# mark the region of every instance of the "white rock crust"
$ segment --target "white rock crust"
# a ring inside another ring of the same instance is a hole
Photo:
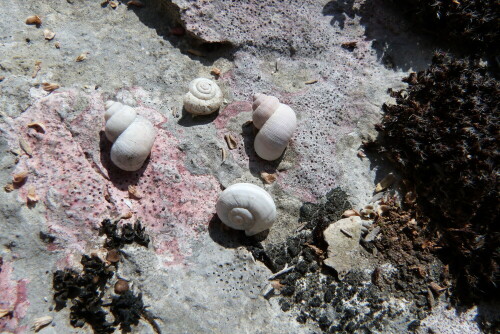
[[[255,185],[247,183],[237,183],[224,190],[219,197],[216,206],[216,212],[223,223],[232,228],[239,230],[244,230],[247,236],[251,236],[266,230],[271,227],[276,217],[276,206],[271,196],[263,189]]]
[[[215,82],[209,79],[203,78],[197,78],[190,82],[189,87],[189,92],[184,95],[184,107],[188,113],[199,115],[205,115],[210,114],[219,109],[223,101],[223,95],[221,90]]]
[[[282,155],[294,133],[297,126],[297,122],[295,112],[288,106],[279,102],[279,100],[275,97],[257,93],[254,97],[252,118],[254,124],[259,130],[254,142],[254,149],[258,156],[265,160],[271,161],[277,159]]]
[[[156,132],[152,123],[143,117],[137,115],[134,109],[118,102],[111,101],[107,101],[105,117],[106,122],[105,131],[106,136],[113,144],[111,151],[111,159],[114,164],[121,169],[127,171],[135,171],[141,168],[151,151],[155,138]]]

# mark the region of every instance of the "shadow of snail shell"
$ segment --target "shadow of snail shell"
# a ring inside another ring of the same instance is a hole
[[[283,153],[287,146],[289,141],[292,137],[297,125],[295,112],[288,106],[279,102],[276,97],[262,94],[255,94],[253,98],[253,113],[252,115],[253,123],[259,131],[255,137],[254,148],[258,156],[265,160],[271,161],[279,158]]]
[[[237,183],[224,190],[219,197],[216,206],[216,211],[218,216],[225,225],[238,230],[244,230],[247,236],[251,236],[266,230],[271,227],[276,217],[276,207],[272,198],[265,190],[255,185],[247,183]]]
[[[106,101],[106,107],[105,118],[106,122],[105,129],[105,135],[113,144],[111,150],[111,159],[114,164],[121,169],[127,171],[135,171],[141,168],[151,151],[155,137],[155,129],[152,123],[144,117],[138,116],[136,112],[132,107],[113,101]]]
[[[184,95],[184,108],[190,113],[196,115],[205,115],[210,114],[219,109],[223,101],[223,95],[221,90],[215,82],[209,79],[203,78],[197,78],[190,82],[189,87],[189,92]]]

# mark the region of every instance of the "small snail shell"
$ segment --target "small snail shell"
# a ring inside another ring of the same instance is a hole
[[[251,236],[270,228],[276,217],[276,207],[272,198],[265,190],[255,185],[247,183],[237,183],[224,190],[219,197],[216,206],[216,211],[222,222],[228,226],[238,230],[244,230],[247,236]]]
[[[189,113],[197,115],[206,115],[214,112],[219,109],[223,101],[223,95],[221,90],[215,82],[209,79],[203,78],[197,78],[190,82],[189,87],[189,92],[184,97],[184,107]]]
[[[256,128],[260,129],[254,141],[254,147],[257,155],[263,159],[271,161],[279,158],[283,153],[297,126],[297,122],[295,112],[288,106],[279,102],[279,100],[275,97],[257,93],[254,97],[254,101],[252,106],[253,110],[253,122]]]
[[[107,101],[106,104],[105,121],[106,119],[105,132],[106,136],[113,144],[111,150],[111,159],[114,164],[121,169],[127,171],[135,171],[141,168],[151,151],[155,137],[155,130],[153,124],[148,120],[138,115],[133,108],[114,101]]]

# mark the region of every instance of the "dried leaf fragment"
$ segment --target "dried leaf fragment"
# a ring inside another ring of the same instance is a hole
[[[273,280],[271,281],[270,282],[271,286],[276,290],[280,291],[286,286],[282,284],[281,284],[279,280]]]
[[[77,62],[81,62],[87,58],[87,53],[85,52],[81,54],[74,60]]]
[[[395,182],[396,178],[394,174],[392,173],[390,173],[382,179],[376,186],[375,192],[380,192],[386,189],[392,185]]]
[[[12,313],[13,310],[11,309],[0,309],[0,318],[1,318],[8,315]]]
[[[316,79],[311,79],[313,80],[306,81],[305,84],[308,85],[313,84],[318,82],[318,80]]]
[[[115,263],[120,261],[121,257],[120,253],[119,251],[115,249],[110,249],[112,250],[109,250],[106,256],[106,261],[110,262],[111,263]]]
[[[19,144],[22,150],[31,157],[32,155],[33,157],[33,151],[30,145],[25,139],[21,137],[19,140]]]
[[[118,4],[118,2],[114,1],[109,1],[109,3],[112,9],[113,7],[113,9],[117,8]]]
[[[226,159],[227,157],[227,155],[226,150],[223,148],[221,148],[221,158],[223,163]]]
[[[120,216],[120,219],[130,219],[133,215],[134,214],[130,211],[126,213],[125,213]]]
[[[224,137],[229,149],[231,150],[236,148],[237,146],[237,142],[233,135],[231,134],[226,134]]]
[[[188,49],[187,52],[191,54],[199,57],[203,57],[205,56],[201,51],[194,49]]]
[[[28,171],[22,171],[13,175],[13,183],[17,183],[18,184],[22,183],[27,179],[28,175]]]
[[[51,40],[55,37],[56,33],[48,29],[44,29],[43,34],[45,39],[50,41]]]
[[[42,21],[40,17],[36,15],[32,15],[34,16],[29,16],[26,20],[26,24],[31,25],[37,25],[37,26],[42,24]]]
[[[52,322],[53,318],[50,316],[45,316],[35,319],[34,322],[33,327],[32,327],[35,332],[37,332],[44,327],[48,325]]]
[[[351,210],[346,210],[342,215],[342,217],[346,218],[354,216],[360,216],[360,215],[356,210],[350,209]]]
[[[32,122],[26,125],[28,126],[26,127],[34,129],[39,133],[44,133],[46,132],[44,123],[39,122]]]
[[[36,193],[36,189],[34,185],[30,185],[28,189],[27,198],[28,203],[34,203],[38,202],[39,199]]]
[[[133,185],[129,185],[128,187],[129,197],[133,197],[139,199],[143,198],[143,194],[138,190],[136,186]]]
[[[271,184],[277,180],[277,174],[274,173],[272,174],[265,172],[261,172],[261,177],[264,181],[267,184]]]
[[[139,7],[144,7],[144,4],[142,2],[134,0],[130,1],[126,3],[127,7],[135,6],[136,7],[141,8]]]
[[[444,288],[440,286],[436,283],[435,282],[431,282],[429,285],[429,287],[434,293],[438,295],[445,291],[448,288]]]
[[[40,70],[41,68],[41,63],[43,62],[39,61],[35,61],[35,66],[32,74],[32,78],[35,78]]]
[[[43,90],[48,91],[46,92],[51,92],[61,87],[57,84],[44,82],[42,85]]]
[[[4,186],[4,190],[7,192],[12,192],[15,188],[13,184],[11,183],[8,184]]]
[[[322,250],[319,248],[317,246],[306,243],[305,245],[312,249],[318,257],[322,257],[324,254],[323,250]]]
[[[212,74],[216,76],[220,76],[221,72],[221,70],[219,68],[215,67],[213,69],[212,67],[211,74]]]

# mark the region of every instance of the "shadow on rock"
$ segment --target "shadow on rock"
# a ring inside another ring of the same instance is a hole
[[[155,30],[157,34],[167,41],[173,46],[177,48],[185,55],[189,56],[192,60],[196,60],[200,62],[205,66],[209,66],[221,57],[232,60],[234,52],[234,47],[229,41],[213,42],[208,42],[203,40],[185,29],[185,26],[180,16],[180,8],[168,0],[141,0],[142,6],[129,6],[128,8],[134,12],[142,23]]]
[[[430,64],[433,52],[437,48],[433,37],[428,34],[416,34],[417,30],[399,9],[383,0],[368,0],[362,3],[359,7],[355,5],[353,0],[329,1],[323,8],[322,13],[326,16],[332,16],[331,26],[337,25],[343,30],[347,19],[353,19],[358,15],[361,24],[365,29],[365,39],[372,42],[371,46],[375,51],[378,59],[385,67],[393,70],[414,71],[423,70]],[[346,50],[353,52],[356,48],[356,42],[349,42],[342,45]],[[442,40],[439,46],[443,47]]]
[[[116,188],[122,191],[127,191],[130,184],[131,185],[136,185],[144,173],[150,161],[150,155],[146,160],[143,165],[139,170],[131,172],[124,171],[115,166],[111,160],[110,155],[112,144],[106,137],[104,131],[100,131],[100,140],[99,144],[100,150],[100,160],[102,165],[108,173],[109,180],[111,181]]]
[[[242,135],[244,147],[245,152],[248,157],[249,161],[249,170],[253,176],[260,177],[261,173],[265,172],[270,174],[275,173],[279,165],[283,159],[284,153],[277,160],[271,161],[267,161],[259,157],[256,153],[254,147],[254,143],[255,137],[257,130],[253,125],[253,123],[246,123],[242,125]]]
[[[212,122],[216,119],[219,114],[219,110],[210,114],[206,115],[195,115],[191,114],[184,109],[186,108],[183,108],[182,112],[182,116],[178,121],[177,123],[182,126],[186,127],[190,127],[200,125],[204,125]]]
[[[264,231],[253,236],[246,236],[244,231],[236,230],[229,227],[224,224],[219,218],[216,214],[212,218],[209,223],[208,229],[210,238],[215,242],[225,248],[237,248],[243,246],[253,246],[257,245],[262,241],[268,237],[269,230]]]

